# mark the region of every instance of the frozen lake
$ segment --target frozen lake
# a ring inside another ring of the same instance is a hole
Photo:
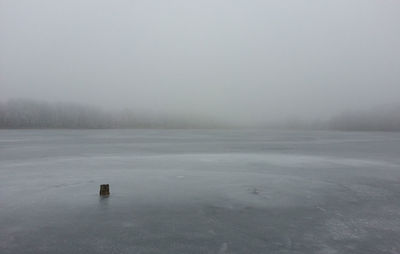
[[[241,253],[245,254],[276,253],[344,253],[374,254],[385,253],[400,253],[400,133],[239,130],[0,130],[0,253],[171,253]],[[102,182],[110,184],[111,196],[107,198],[98,198],[99,186]]]

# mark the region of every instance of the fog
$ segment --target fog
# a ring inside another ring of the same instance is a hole
[[[76,1],[24,1],[0,0],[0,100],[4,102],[13,98],[27,98],[40,101],[57,102],[61,101],[89,105],[108,110],[128,109],[145,114],[204,116],[222,121],[246,125],[264,124],[299,119],[306,122],[327,121],[341,112],[356,112],[382,105],[395,104],[400,100],[400,14],[400,2],[392,0],[384,1],[347,0],[325,1],[229,1],[225,0],[183,1],[106,1],[98,0]]]

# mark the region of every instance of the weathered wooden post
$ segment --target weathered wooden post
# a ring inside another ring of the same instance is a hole
[[[106,196],[110,195],[109,186],[109,184],[103,184],[101,185],[100,186],[100,196]]]

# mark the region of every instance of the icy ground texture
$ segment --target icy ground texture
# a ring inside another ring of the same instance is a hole
[[[0,253],[109,253],[172,253],[241,253],[245,254],[278,253],[343,253],[378,254],[383,253],[400,254],[400,133],[293,132],[249,130],[245,131],[219,130],[0,130]],[[102,199],[98,197],[99,184],[110,183],[111,197]]]

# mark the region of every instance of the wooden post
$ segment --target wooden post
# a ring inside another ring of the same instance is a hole
[[[106,196],[110,195],[109,186],[109,184],[103,184],[101,185],[100,186],[100,196]]]

